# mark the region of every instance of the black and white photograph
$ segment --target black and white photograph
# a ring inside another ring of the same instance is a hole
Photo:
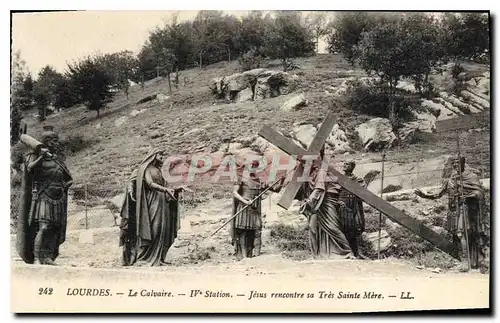
[[[448,11],[146,10],[11,11],[10,154],[10,251],[11,313],[357,313],[460,310],[491,315],[491,194],[491,99],[492,19],[488,10]]]

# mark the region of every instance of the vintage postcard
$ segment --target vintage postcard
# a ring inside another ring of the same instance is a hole
[[[253,11],[85,11],[11,12],[10,200],[11,274],[11,311],[17,313],[101,313],[317,313],[400,312],[419,310],[469,310],[490,314],[490,221],[491,133],[490,106],[491,26],[488,12]]]

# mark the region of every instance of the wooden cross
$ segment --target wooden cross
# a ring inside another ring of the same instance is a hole
[[[328,172],[337,180],[338,184],[377,210],[383,213],[392,220],[420,236],[453,257],[458,258],[458,251],[453,243],[444,238],[432,230],[416,219],[409,216],[389,203],[358,184],[338,171],[332,165],[328,165]],[[300,156],[313,155],[317,156],[321,148],[324,144],[332,129],[334,124],[334,116],[330,113],[325,119],[308,149],[306,150],[298,146],[292,141],[270,127],[266,125],[260,130],[259,135],[289,155]],[[299,164],[291,182],[287,185],[282,195],[278,204],[285,209],[289,208],[302,184],[296,179],[301,176],[304,168]]]

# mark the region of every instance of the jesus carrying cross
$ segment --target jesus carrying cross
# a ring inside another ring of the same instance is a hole
[[[304,198],[298,198],[304,201],[301,207],[301,213],[305,214],[308,219],[309,239],[310,248],[314,256],[322,256],[337,255],[352,259],[355,258],[347,238],[348,232],[343,232],[340,217],[341,207],[345,207],[339,200],[340,185],[331,179],[326,168],[321,166],[324,159],[324,146],[320,152],[319,158],[314,161],[309,174],[309,180],[305,182],[299,192]]]

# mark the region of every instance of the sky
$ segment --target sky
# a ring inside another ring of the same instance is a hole
[[[50,65],[60,72],[64,71],[67,63],[97,52],[104,53],[109,53],[127,50],[137,53],[149,36],[149,32],[157,26],[162,26],[172,15],[174,11],[81,11],[77,12],[14,13],[12,19],[12,48],[13,52],[20,50],[22,59],[26,61],[27,67],[35,77],[43,66]],[[179,20],[191,20],[196,16],[197,11],[179,11]],[[236,16],[244,16],[248,11],[225,11]]]

